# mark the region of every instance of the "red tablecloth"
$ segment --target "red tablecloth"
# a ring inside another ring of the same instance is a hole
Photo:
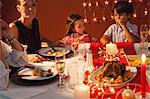
[[[123,48],[127,56],[128,55],[136,55],[136,52],[132,43],[126,42],[118,42],[120,43],[116,43],[117,47],[119,48]],[[97,53],[99,51],[99,47],[103,47],[104,45],[101,43],[91,43],[91,47],[90,45],[93,54]],[[136,83],[140,84],[141,83],[140,80],[141,80],[140,76],[141,72],[139,68],[136,76],[131,82],[132,83]],[[98,66],[97,65],[101,66],[103,61],[104,61],[104,58],[97,58],[99,59],[94,59],[93,62],[94,66]],[[149,88],[147,83],[146,82],[147,88],[146,89],[148,90],[145,90],[150,92],[150,88]]]

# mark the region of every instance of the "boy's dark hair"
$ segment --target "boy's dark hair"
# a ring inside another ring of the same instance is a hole
[[[114,6],[112,12],[114,15],[114,10],[115,8],[118,14],[126,13],[126,15],[133,14],[134,8],[131,2],[130,4],[128,1],[125,1],[121,0],[123,1],[118,1]]]
[[[72,14],[67,18],[66,22],[67,26],[66,24],[66,35],[69,35],[73,33],[74,31],[73,32],[74,26],[74,22],[78,20],[83,19],[83,17],[77,14]]]
[[[16,0],[16,4],[19,5],[20,5],[20,0]],[[36,0],[35,0],[36,2],[38,1]]]

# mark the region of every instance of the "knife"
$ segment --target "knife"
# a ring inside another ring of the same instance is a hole
[[[15,77],[26,77],[31,76],[33,75],[15,75]]]

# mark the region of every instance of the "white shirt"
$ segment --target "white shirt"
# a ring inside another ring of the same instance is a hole
[[[1,41],[0,41],[2,45],[2,50],[4,54],[4,56],[8,62],[9,64],[10,65],[15,67],[19,67],[25,64],[27,64],[27,57],[26,50],[26,46],[22,46],[24,47],[24,51],[18,51],[15,49],[13,49],[5,43]],[[9,77],[10,69],[6,69],[4,64],[0,59],[0,90],[5,89],[8,87],[9,79]]]
[[[127,38],[125,37],[125,33],[122,29],[118,24],[113,24],[106,30],[107,31],[103,34],[106,35],[111,39],[111,42],[127,42]],[[134,36],[139,37],[138,33],[138,29],[137,25],[133,24],[132,24],[128,21],[126,24],[127,29],[131,32],[129,33],[132,33]]]
[[[28,60],[26,51],[27,47],[26,45],[21,45],[24,47],[24,51],[19,51],[15,49],[12,49],[11,46],[10,46],[3,42],[1,42],[2,44],[2,48],[4,55],[10,66],[17,67],[19,67],[27,63]]]

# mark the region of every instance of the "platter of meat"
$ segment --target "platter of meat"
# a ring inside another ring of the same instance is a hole
[[[100,84],[110,84],[111,86],[115,86],[124,85],[124,84],[129,82],[136,76],[137,72],[137,71],[136,67],[130,66],[125,66],[125,64],[120,62],[121,61],[113,61],[109,62],[107,61],[105,62],[104,62],[102,66],[95,71],[90,75],[90,80],[93,82]]]

